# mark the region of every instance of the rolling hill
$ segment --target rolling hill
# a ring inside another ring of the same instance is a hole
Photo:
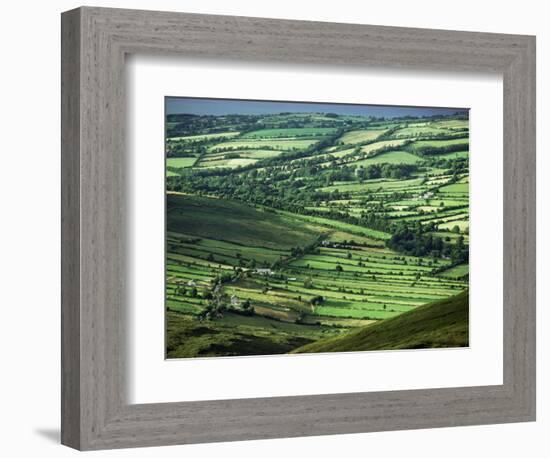
[[[316,227],[312,224],[306,225],[287,217],[279,215],[272,211],[261,211],[253,206],[234,201],[224,199],[169,193],[166,200],[167,216],[167,230],[192,236],[203,237],[210,237],[220,240],[226,240],[246,246],[261,246],[269,248],[277,248],[288,249],[296,245],[306,245],[312,243],[318,238],[322,231],[328,232],[328,228]]]
[[[469,346],[469,296],[467,290],[458,295],[439,301],[419,307],[395,317],[352,331],[344,335],[320,340],[293,350],[292,353],[335,352],[378,350],[459,347]]]

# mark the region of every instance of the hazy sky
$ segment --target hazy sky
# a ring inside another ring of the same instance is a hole
[[[173,114],[219,115],[232,114],[268,114],[286,112],[293,112],[302,113],[306,112],[321,113],[333,113],[351,115],[361,115],[390,118],[394,117],[411,116],[449,115],[457,112],[467,113],[469,109],[463,108],[410,107],[391,106],[315,103],[260,101],[243,100],[166,97],[166,114]]]

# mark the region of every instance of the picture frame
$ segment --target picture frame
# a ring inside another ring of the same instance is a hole
[[[536,389],[535,280],[536,269],[535,246],[535,37],[529,36],[193,14],[83,7],[62,14],[62,343],[62,444],[81,450],[87,450],[306,436],[531,421],[535,420]],[[302,63],[501,73],[504,81],[504,300],[503,385],[465,387],[147,404],[128,404],[125,353],[127,327],[125,322],[127,261],[126,218],[125,55],[140,53],[247,60],[280,63]]]

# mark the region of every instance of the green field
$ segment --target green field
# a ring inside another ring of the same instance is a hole
[[[216,139],[221,139],[230,138],[239,135],[239,132],[220,132],[216,133],[206,134],[186,136],[176,137],[171,137],[166,140],[169,142],[198,142],[215,138]]]
[[[223,150],[229,150],[227,151],[250,148],[254,149],[271,148],[277,150],[301,150],[317,142],[317,139],[280,139],[262,138],[255,140],[241,140],[235,139],[235,140],[218,143],[211,147],[211,151],[216,152]]]
[[[353,131],[346,132],[340,139],[341,142],[345,144],[356,144],[371,141],[376,139],[388,130],[351,130]]]
[[[452,159],[450,160],[457,159],[468,159],[469,155],[468,151],[456,151],[458,152],[442,153],[438,154],[437,157],[439,159]]]
[[[289,128],[285,129],[262,129],[247,133],[242,135],[241,138],[257,138],[261,139],[272,138],[282,138],[305,137],[315,137],[324,136],[335,132],[336,128]]]
[[[414,179],[402,180],[394,180],[390,179],[386,180],[375,180],[361,183],[351,182],[352,183],[342,182],[326,187],[321,188],[320,190],[326,192],[331,192],[337,190],[340,192],[360,192],[380,190],[403,189],[409,188],[418,185],[422,184],[422,178],[412,178]]]
[[[444,193],[463,194],[467,195],[468,194],[469,184],[467,183],[455,183],[457,184],[452,184],[440,187],[438,192]]]
[[[203,163],[210,161],[226,160],[233,155],[237,155],[243,158],[247,158],[259,160],[278,156],[284,153],[282,151],[272,150],[250,149],[241,150],[233,151],[229,153],[217,153],[209,154],[204,158]]]
[[[420,162],[421,160],[419,157],[405,151],[400,151],[396,150],[379,154],[375,156],[355,162],[355,165],[367,165],[387,163],[400,164],[412,164]]]
[[[448,278],[457,279],[461,279],[465,277],[469,274],[469,266],[466,264],[462,264],[450,268],[445,270],[439,274],[439,276]]]
[[[231,158],[227,159],[224,158],[215,160],[203,161],[199,164],[200,167],[209,168],[213,167],[224,168],[233,168],[251,165],[257,162],[256,160],[244,157],[239,157],[235,158]]]
[[[467,114],[384,119],[366,115],[283,111],[264,114],[180,115],[167,115],[166,228],[166,337],[168,358],[255,355],[331,351],[356,351],[397,348],[451,347],[468,345],[468,317],[469,147]]]
[[[407,127],[400,129],[393,133],[393,137],[398,138],[415,138],[435,136],[443,134],[450,134],[451,131],[428,125],[424,126],[413,126]]]
[[[185,168],[193,166],[197,160],[197,157],[192,156],[194,157],[177,157],[167,158],[167,159],[166,163],[167,167],[181,168]]]

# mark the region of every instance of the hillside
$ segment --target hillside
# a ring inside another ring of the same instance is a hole
[[[246,246],[261,246],[271,248],[288,249],[296,245],[306,245],[315,241],[320,234],[319,230],[329,231],[312,225],[305,225],[280,215],[274,212],[260,211],[252,206],[230,200],[187,195],[167,194],[167,230],[175,232],[203,238],[208,237],[220,240],[226,240]]]
[[[378,350],[427,348],[458,347],[468,346],[469,338],[469,311],[468,290],[457,295],[446,299],[422,306],[398,316],[352,331],[345,335],[321,340],[295,349],[291,353],[336,352]]]

